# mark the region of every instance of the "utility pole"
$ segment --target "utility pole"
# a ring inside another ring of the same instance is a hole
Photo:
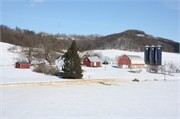
[[[107,62],[105,57],[105,72],[106,70],[106,62]]]
[[[164,65],[165,65],[164,77],[164,81],[165,79],[165,77],[166,73],[165,75],[166,71],[166,60]]]

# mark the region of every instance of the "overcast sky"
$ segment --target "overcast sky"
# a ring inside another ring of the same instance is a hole
[[[22,29],[27,29],[35,31],[36,33],[41,32],[45,32],[55,34],[60,33],[85,35],[94,34],[107,35],[115,33],[119,33],[130,29],[134,29],[141,30],[148,34],[152,35],[155,37],[161,37],[180,42],[180,29],[179,18],[180,5],[180,1],[176,0],[119,0],[56,0],[1,0],[0,5],[1,10],[0,13],[1,18],[0,23],[7,26],[11,28],[15,28],[16,26]]]

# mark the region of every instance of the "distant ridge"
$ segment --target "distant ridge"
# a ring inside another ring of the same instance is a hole
[[[180,51],[180,43],[167,39],[159,37],[154,37],[151,35],[146,34],[144,31],[138,30],[127,30],[123,32],[114,34],[111,34],[106,36],[102,36],[98,34],[82,35],[73,34],[71,35],[62,34],[58,33],[54,35],[53,34],[45,33],[46,32],[35,33],[34,31],[30,31],[26,29],[21,29],[17,27],[14,29],[12,29],[4,25],[0,25],[1,31],[1,41],[4,42],[9,43],[20,46],[29,47],[39,47],[43,45],[44,44],[48,44],[48,46],[51,46],[50,50],[61,52],[64,48],[64,50],[68,49],[70,45],[73,40],[76,40],[78,48],[79,51],[94,50],[115,49],[127,51],[131,51],[142,52],[144,51],[144,46],[147,45],[151,46],[152,45],[160,45],[162,46],[162,50],[166,52],[174,52],[179,53]],[[31,46],[30,43],[35,43]]]
[[[99,48],[97,46],[97,49],[117,49],[131,51],[144,51],[144,46],[147,45],[151,46],[152,45],[161,45],[163,49],[163,51],[170,52],[179,52],[179,47],[180,43],[172,41],[172,40],[167,39],[158,37],[154,37],[151,35],[149,35],[142,31],[138,30],[127,30],[121,33],[113,34],[97,38],[97,41],[95,42],[101,42],[97,44],[103,43],[102,44]]]

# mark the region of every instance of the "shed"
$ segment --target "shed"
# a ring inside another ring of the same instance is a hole
[[[118,63],[118,67],[121,68],[144,68],[145,62],[144,64],[144,60],[139,56],[133,55],[123,55],[119,58]]]
[[[90,67],[100,67],[101,66],[101,62],[99,58],[96,56],[92,56],[94,57],[87,57],[83,60],[83,64]]]
[[[30,64],[27,62],[16,62],[16,68],[30,68]]]
[[[114,60],[107,56],[105,56],[101,58],[100,57],[101,63],[102,65],[104,62],[108,62],[107,63],[112,65],[114,62]]]
[[[64,64],[64,55],[60,56],[59,57],[55,59],[55,65],[58,70],[62,70],[62,68]]]

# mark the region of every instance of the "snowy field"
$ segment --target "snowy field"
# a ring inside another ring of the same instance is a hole
[[[145,69],[136,69],[138,70],[142,70],[140,74],[128,73],[129,69],[118,69],[116,65],[109,65],[105,67],[97,68],[82,67],[85,71],[83,75],[83,80],[92,79],[119,79],[132,80],[136,78],[140,80],[140,82],[117,83],[117,82],[110,84],[112,85],[94,84],[59,85],[39,86],[0,86],[0,119],[63,119],[63,118],[70,119],[102,119],[106,118],[111,119],[180,119],[180,73],[173,73],[171,76],[166,74],[166,82],[164,79],[164,75],[148,73]],[[0,42],[0,84],[23,83],[48,82],[61,81],[72,81],[69,79],[63,79],[59,77],[53,76],[32,72],[32,68],[28,69],[18,69],[14,67],[16,60],[20,58],[19,54],[6,51],[12,45]],[[116,50],[98,50],[94,52],[102,52],[103,56],[108,56],[112,58],[123,54],[134,55],[140,55],[143,59],[143,52],[132,52]],[[180,54],[163,52],[162,56],[163,62],[173,62],[179,65],[180,61]],[[153,79],[159,80],[157,82]]]
[[[8,51],[7,49],[13,45],[5,43],[0,42],[0,47],[1,59],[0,64],[1,80],[0,84],[19,83],[42,82],[62,81],[66,80],[59,77],[42,74],[33,72],[32,71],[33,68],[29,69],[19,69],[15,68],[15,63],[18,59],[22,59],[18,53],[13,53]],[[105,65],[100,68],[96,68],[82,67],[82,69],[86,71],[83,74],[83,79],[121,79],[134,80],[132,79],[137,78],[140,80],[152,80],[156,79],[160,80],[164,80],[164,75],[160,74],[155,74],[147,73],[145,69],[138,69],[136,70],[141,70],[143,71],[139,74],[129,73],[129,69],[118,69],[116,65],[107,65],[105,71]],[[97,50],[93,52],[102,52],[103,56],[108,56],[113,59],[117,56],[119,56],[123,54],[132,55],[137,55],[142,57],[143,58],[144,53],[142,52],[132,52],[117,50]],[[174,53],[169,53],[163,52],[162,54],[162,58],[163,62],[173,62],[180,66],[180,54]],[[166,75],[165,79],[170,80],[177,80],[179,77],[179,73],[175,73],[174,76],[172,76]]]
[[[142,81],[148,80],[152,80],[156,79],[160,81],[164,80],[164,75],[162,74],[152,74],[145,71],[147,70],[143,69],[140,70],[142,70],[141,73],[133,73],[127,72],[130,70],[128,69],[120,69],[116,67],[118,66],[114,66],[108,65],[110,66],[106,66],[106,71],[104,66],[100,68],[95,68],[83,67],[83,70],[85,70],[84,74],[83,72],[83,77],[85,80],[90,78],[91,79],[123,79],[132,80],[136,78]],[[15,66],[2,66],[0,70],[1,74],[1,84],[21,83],[42,82],[62,81],[68,81],[72,79],[63,79],[59,77],[55,76],[47,75],[39,73],[36,73],[32,71],[32,67],[31,69],[18,69],[13,67]],[[171,75],[166,75],[165,78],[170,81],[173,81],[179,79],[180,74],[178,73],[173,73],[171,77]]]
[[[179,86],[178,81],[148,81],[150,82],[130,83],[122,83],[115,85],[107,86],[109,85],[95,84],[84,85],[62,86],[23,86],[5,87],[1,88],[1,103],[1,115],[2,119],[53,119],[64,118],[71,119],[100,119],[105,119],[103,118],[112,119],[174,119],[178,119],[180,112],[178,108],[180,107],[179,98],[180,94],[178,90]]]

